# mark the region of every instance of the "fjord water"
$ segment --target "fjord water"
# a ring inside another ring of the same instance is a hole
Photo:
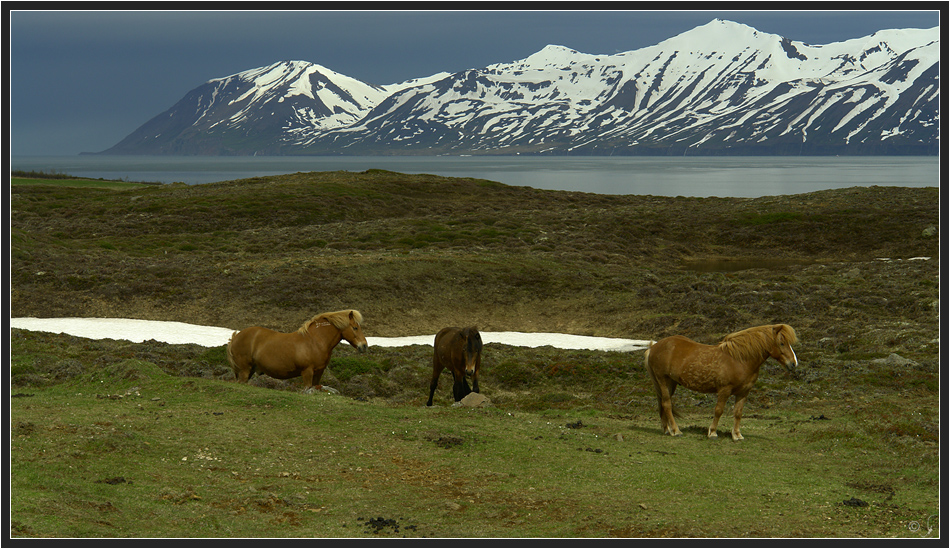
[[[937,156],[918,157],[896,156],[864,157],[612,157],[496,156],[460,157],[199,157],[78,155],[74,156],[15,156],[11,158],[11,170],[54,172],[86,177],[151,182],[196,184],[299,172],[322,171],[361,171],[379,169],[405,173],[486,179],[512,185],[551,190],[565,190],[617,195],[624,194],[671,196],[752,198],[762,196],[800,194],[819,190],[861,186],[939,187],[939,160]]]

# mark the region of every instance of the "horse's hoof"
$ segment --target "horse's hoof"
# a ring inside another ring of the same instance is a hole
[[[708,438],[718,438],[718,433],[716,432],[712,432],[708,434]]]
[[[739,435],[733,434],[732,439],[737,442],[744,439],[744,438],[740,433]]]

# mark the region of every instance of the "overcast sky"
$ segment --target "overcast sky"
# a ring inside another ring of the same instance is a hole
[[[644,48],[718,18],[746,24],[759,30],[812,44],[825,44],[869,35],[879,30],[897,28],[931,28],[939,25],[939,12],[723,11],[465,12],[461,11],[213,12],[113,12],[13,11],[10,18],[10,152],[14,155],[70,155],[107,149],[206,81],[283,60],[305,60],[372,84],[391,84],[444,71],[452,72],[525,58],[552,43],[590,54],[610,54]]]

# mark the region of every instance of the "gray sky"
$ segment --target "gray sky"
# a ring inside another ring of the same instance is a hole
[[[863,37],[879,30],[897,28],[930,28],[939,25],[939,11],[707,11],[472,11],[201,12],[12,11],[10,19],[10,152],[14,155],[69,155],[106,150],[207,80],[286,60],[305,60],[372,84],[391,84],[444,71],[452,72],[525,58],[549,44],[562,45],[589,54],[610,54],[644,48],[718,18],[743,23],[762,31],[815,45]]]

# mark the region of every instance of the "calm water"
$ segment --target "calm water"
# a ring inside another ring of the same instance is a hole
[[[58,172],[84,177],[197,184],[261,176],[313,171],[363,171],[369,169],[383,169],[405,173],[425,173],[445,176],[481,178],[518,186],[528,186],[541,189],[581,191],[602,194],[636,194],[665,196],[726,197],[753,197],[804,193],[826,189],[871,185],[925,187],[939,185],[939,157],[482,157],[220,157],[78,156],[64,157],[17,156],[11,157],[11,170]]]

